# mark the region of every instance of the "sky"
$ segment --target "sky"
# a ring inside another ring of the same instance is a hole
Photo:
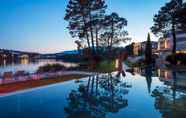
[[[76,39],[71,38],[67,29],[66,28],[68,23],[64,19],[65,11],[68,0],[0,0],[0,48],[17,50],[26,51],[38,52],[43,53],[49,53],[60,52],[65,50],[69,50],[76,49],[76,46],[74,42]],[[149,29],[153,24],[153,18],[154,14],[158,12],[159,8],[165,4],[168,0],[105,0],[108,6],[107,13],[116,12],[122,17],[126,18],[128,21],[128,26],[125,28],[129,31],[129,35],[132,39],[132,42],[138,42],[143,41],[147,39],[147,34],[150,30]],[[157,38],[152,35],[152,40],[157,40]]]

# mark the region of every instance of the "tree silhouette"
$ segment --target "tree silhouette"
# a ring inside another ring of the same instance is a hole
[[[145,77],[146,79],[148,92],[151,93],[151,89],[152,79],[152,66],[147,66],[145,69]]]
[[[175,54],[176,52],[176,29],[177,31],[180,25],[179,19],[180,18],[176,16],[178,15],[176,15],[178,11],[182,8],[183,1],[181,0],[171,0],[171,1],[165,4],[165,6],[161,7],[161,9],[159,11],[154,17],[153,22],[154,20],[154,24],[151,28],[152,32],[157,35],[162,36],[166,35],[167,34],[171,31],[172,33],[173,40],[173,44],[172,53]]]
[[[90,48],[94,51],[95,51],[95,47],[94,43],[95,39],[95,35],[94,28],[96,28],[96,34],[98,34],[98,30],[99,32],[97,25],[99,25],[101,20],[102,16],[104,16],[105,10],[107,6],[105,5],[105,1],[103,0],[69,0],[69,2],[66,9],[66,14],[64,19],[68,21],[69,23],[67,28],[68,28],[70,33],[72,37],[77,37],[83,40],[86,39],[88,47],[89,48]]]
[[[120,42],[124,42],[128,40],[130,40],[130,38],[126,38],[126,37],[128,34],[128,32],[124,29],[127,25],[127,20],[125,18],[119,17],[120,16],[116,13],[112,13],[109,15],[105,16],[104,22],[103,25],[104,31],[102,35],[103,40],[101,41],[106,41],[102,43],[105,44],[109,47],[110,51],[111,50],[113,45],[115,44],[119,44]]]
[[[78,52],[81,54],[81,48],[83,48],[82,43],[81,41],[77,40],[74,42],[76,43]]]
[[[105,0],[69,0],[69,2],[66,9],[66,14],[64,19],[69,23],[67,28],[68,28],[70,33],[73,38],[77,37],[81,40],[85,40],[87,43],[88,48],[92,50],[92,54],[93,54],[103,47],[107,47],[111,52],[113,45],[118,45],[122,42],[124,42],[131,39],[127,38],[128,32],[124,29],[127,24],[127,20],[124,18],[120,17],[117,13],[113,13],[110,15],[106,15],[105,12],[107,7],[105,4]]]
[[[126,94],[128,94],[128,87],[127,83],[122,81],[117,78],[113,77],[111,73],[107,73],[109,74],[101,75],[97,75],[89,77],[88,82],[87,82],[80,84],[78,90],[73,90],[69,95],[68,99],[69,103],[67,107],[65,107],[65,110],[68,115],[68,118],[74,118],[72,117],[80,118],[84,117],[89,118],[105,118],[107,112],[116,113],[121,109],[127,106],[128,105],[128,101],[125,97]]]
[[[148,35],[145,49],[145,59],[147,65],[148,63],[148,65],[152,63],[152,45],[150,37],[150,36],[149,32]]]
[[[177,16],[179,19],[180,24],[181,22],[181,26],[178,28],[185,30],[186,30],[186,3],[184,3],[183,8],[179,11],[177,12]]]

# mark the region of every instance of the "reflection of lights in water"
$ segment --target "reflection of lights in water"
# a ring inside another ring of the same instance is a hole
[[[29,64],[29,59],[23,58],[25,59],[21,59],[20,62],[21,64],[25,65]]]
[[[159,69],[158,72],[158,76],[161,77],[165,78],[166,80],[167,74],[166,70],[163,70]]]
[[[158,77],[161,77],[165,79],[165,80],[169,80],[172,79],[171,72],[172,71],[166,70],[158,69]]]
[[[18,59],[14,61],[6,60],[6,59],[1,61],[0,64],[0,72],[4,72],[11,71],[16,72],[18,70],[22,70],[27,71],[32,73],[36,71],[38,68],[38,67],[48,64],[60,64],[65,66],[66,67],[75,67],[79,65],[76,63],[69,63],[63,62],[59,60],[60,61],[52,60],[31,60],[28,58],[21,58],[23,59]]]
[[[141,74],[142,74],[141,69],[139,68],[134,68],[134,72]]]
[[[115,68],[119,68],[119,59],[116,59],[115,62]]]
[[[8,65],[6,64],[6,60],[3,60],[3,66],[4,66]]]
[[[164,73],[165,79],[168,79],[168,72],[166,70]]]
[[[159,68],[158,71],[158,77],[160,77],[161,70]]]
[[[4,54],[3,57],[4,58],[6,58],[8,56]]]
[[[11,66],[14,66],[15,64],[14,60],[11,64]]]

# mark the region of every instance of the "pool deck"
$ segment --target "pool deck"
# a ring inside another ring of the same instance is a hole
[[[13,83],[22,82],[30,80],[37,80],[45,78],[49,78],[61,76],[68,75],[75,75],[73,74],[80,75],[90,75],[95,74],[90,72],[76,71],[59,71],[59,72],[43,73],[35,73],[27,75],[20,76],[16,77],[8,78],[0,78],[0,85],[9,84]]]
[[[75,71],[59,71],[61,72],[49,73],[35,74],[31,74],[27,76],[21,76],[16,78],[6,79],[1,79],[0,90],[0,96],[3,96],[7,94],[16,92],[22,90],[38,87],[63,82],[71,80],[79,79],[83,77],[90,76],[94,74],[96,74],[91,72]]]

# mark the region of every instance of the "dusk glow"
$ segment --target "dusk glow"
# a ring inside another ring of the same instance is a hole
[[[67,29],[67,22],[63,20],[65,13],[65,9],[68,0],[0,0],[0,44],[0,48],[10,49],[14,49],[18,50],[39,52],[43,53],[52,52],[59,52],[64,50],[68,50],[75,49],[74,39],[71,38]],[[149,29],[153,24],[152,20],[153,16],[159,9],[167,0],[135,0],[135,2],[131,0],[107,0],[108,8],[109,12],[115,11],[123,17],[127,18],[128,22],[127,30],[128,30],[130,35],[133,39],[133,41],[142,41],[146,40],[146,32],[150,31]],[[155,37],[151,40],[157,40]]]
[[[186,16],[186,0],[0,0],[0,117],[3,118],[186,118]]]

